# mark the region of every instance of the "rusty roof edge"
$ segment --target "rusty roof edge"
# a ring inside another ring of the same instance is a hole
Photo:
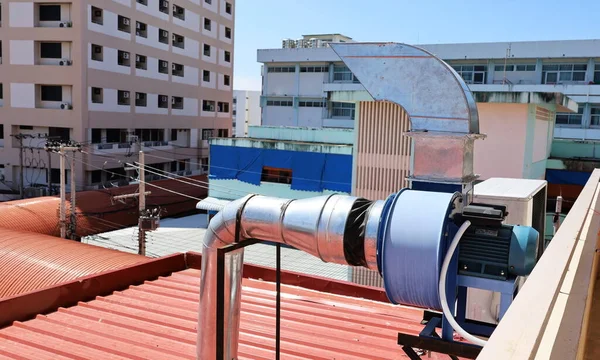
[[[0,328],[6,327],[16,321],[24,321],[32,318],[40,314],[47,314],[55,311],[59,308],[72,306],[81,301],[88,301],[100,296],[111,294],[112,292],[125,289],[132,285],[137,285],[149,280],[154,280],[160,276],[164,276],[187,268],[185,254],[179,253],[117,269],[91,275],[42,289],[0,300]]]

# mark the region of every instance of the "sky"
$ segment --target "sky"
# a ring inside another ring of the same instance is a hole
[[[457,43],[506,41],[600,39],[600,1],[595,0],[372,0],[236,0],[235,7],[234,90],[260,90],[261,79],[260,64],[256,62],[257,49],[280,48],[282,39],[287,38],[297,39],[305,34],[340,33],[359,41],[385,41],[416,44]]]

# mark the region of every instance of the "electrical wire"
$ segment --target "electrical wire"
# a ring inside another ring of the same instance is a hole
[[[472,223],[467,219],[460,227],[454,237],[448,249],[442,265],[441,270],[438,287],[439,289],[440,301],[445,318],[456,332],[468,341],[479,346],[486,346],[487,341],[481,339],[470,334],[461,327],[455,319],[453,314],[449,307],[448,300],[446,294],[446,286],[448,267],[460,240],[465,232]]]

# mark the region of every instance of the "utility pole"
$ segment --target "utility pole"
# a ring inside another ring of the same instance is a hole
[[[140,193],[139,202],[139,212],[140,216],[138,220],[138,253],[145,256],[146,252],[146,231],[142,223],[142,214],[144,214],[146,205],[145,202],[145,168],[144,155],[143,151],[139,151],[139,195]]]
[[[76,215],[75,198],[76,194],[75,179],[75,152],[81,150],[81,145],[69,141],[68,143],[52,141],[48,141],[45,146],[45,150],[51,152],[58,152],[60,160],[60,198],[59,219],[61,238],[66,238],[67,232],[66,209],[66,151],[73,151],[73,156],[71,160],[71,216],[70,237],[75,240],[76,236],[75,229]]]
[[[159,215],[146,210],[146,196],[152,193],[145,190],[145,163],[143,151],[139,151],[139,157],[138,166],[131,164],[126,164],[131,167],[125,169],[138,169],[139,173],[139,189],[138,193],[121,195],[112,197],[113,200],[119,200],[138,197],[139,210],[138,229],[138,254],[146,256],[146,232],[149,231],[154,230],[158,227],[159,221]]]
[[[75,169],[75,151],[72,154],[70,169],[71,167],[71,221],[71,239],[75,241],[77,237],[76,232],[76,225],[77,221],[76,210],[76,192]]]
[[[66,189],[65,181],[66,183],[65,168],[65,160],[64,145],[61,144],[59,148],[60,162],[60,215],[59,221],[60,227],[61,238],[66,239],[66,193]]]

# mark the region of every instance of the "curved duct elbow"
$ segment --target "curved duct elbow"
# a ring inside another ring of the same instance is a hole
[[[332,195],[298,200],[292,200],[250,195],[229,204],[213,218],[209,225],[203,242],[199,324],[198,329],[198,359],[214,359],[216,354],[217,249],[236,242],[236,228],[238,232],[237,241],[257,239],[285,244],[313,255],[326,262],[359,266],[366,266],[372,269],[377,269],[377,232],[383,201],[374,202],[351,196]],[[243,248],[229,253],[225,260],[224,289],[224,321],[226,329],[224,339],[224,359],[236,358],[239,332],[242,269],[243,263]]]

